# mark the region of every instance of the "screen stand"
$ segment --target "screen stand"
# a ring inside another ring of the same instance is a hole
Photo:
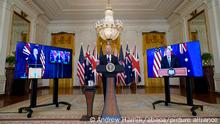
[[[153,109],[155,109],[155,105],[161,103],[165,103],[165,106],[168,106],[169,103],[175,104],[182,105],[192,106],[192,108],[190,109],[192,113],[193,116],[195,116],[198,114],[194,111],[199,108],[200,108],[202,112],[203,110],[203,105],[197,105],[193,104],[192,91],[192,86],[190,78],[186,77],[186,93],[187,103],[183,103],[173,102],[170,100],[170,92],[169,77],[164,77],[165,85],[165,100],[161,100],[155,101],[156,102],[152,103],[153,107]]]
[[[67,105],[67,110],[70,110],[71,104],[63,101],[58,102],[58,79],[56,79],[58,78],[54,79],[53,97],[53,103],[45,104],[38,105],[36,104],[37,100],[37,79],[33,79],[32,82],[32,89],[30,99],[30,106],[28,107],[22,107],[17,110],[19,111],[17,112],[22,113],[23,110],[28,112],[27,117],[29,118],[31,117],[33,112],[32,108],[43,107],[45,106],[56,105],[56,107],[59,107],[59,104],[62,104]]]

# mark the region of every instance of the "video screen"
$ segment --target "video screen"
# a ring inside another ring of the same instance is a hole
[[[66,64],[70,64],[70,52],[66,51],[62,51],[52,50],[50,52],[50,62],[53,63],[59,63]]]
[[[187,77],[201,77],[203,76],[202,61],[201,56],[200,45],[199,41],[194,41],[190,42],[186,42],[181,44],[176,44],[168,46],[157,48],[148,49],[146,52],[147,52],[147,59],[148,73],[148,77],[151,78],[158,78],[160,77],[159,72],[161,69],[180,68],[186,68]]]
[[[72,51],[71,49],[67,49],[49,46],[47,46],[35,44],[24,42],[18,42],[16,48],[16,55],[15,74],[15,79],[17,79],[28,78],[30,73],[29,72],[29,68],[41,68],[42,71],[41,76],[42,79],[64,78],[72,78]]]

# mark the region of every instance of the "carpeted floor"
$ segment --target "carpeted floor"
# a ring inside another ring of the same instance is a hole
[[[65,95],[59,96],[59,100],[66,101],[72,104],[70,111],[66,110],[66,106],[62,105],[58,108],[51,106],[39,108],[34,108],[33,111],[32,118],[27,119],[26,113],[17,113],[19,107],[25,106],[29,106],[29,100],[25,101],[5,107],[0,109],[0,123],[19,122],[24,123],[23,121],[27,120],[31,121],[52,121],[60,122],[62,123],[66,121],[79,121],[82,116],[86,114],[86,101],[84,95]],[[147,95],[133,94],[135,95],[130,94],[122,95],[117,95],[118,104],[122,117],[131,118],[136,118],[136,117],[140,118],[161,117],[165,118],[168,117],[192,117],[190,110],[191,107],[187,106],[176,105],[172,104],[168,106],[164,106],[164,104],[160,104],[156,105],[156,110],[153,110],[152,104],[154,101],[164,99],[164,94]],[[196,100],[194,100],[194,103],[204,105],[204,111],[197,110],[197,117],[220,117],[220,104],[210,104]],[[94,102],[94,115],[101,115],[102,110],[103,106],[103,95],[98,95],[96,94]],[[48,103],[52,101],[52,96],[43,96],[39,97],[37,103],[42,104]],[[186,102],[186,97],[172,95],[170,100],[177,102]]]

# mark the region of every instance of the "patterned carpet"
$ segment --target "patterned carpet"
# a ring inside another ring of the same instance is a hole
[[[70,111],[66,110],[66,106],[62,105],[58,108],[51,106],[39,108],[34,108],[33,111],[32,118],[28,119],[27,120],[26,113],[17,113],[19,107],[28,106],[29,100],[14,104],[0,109],[0,123],[11,123],[15,122],[26,123],[33,121],[37,122],[38,121],[45,122],[50,121],[52,124],[54,120],[58,123],[63,123],[66,121],[79,121],[82,116],[86,114],[86,101],[84,95],[63,95],[59,96],[59,100],[66,101],[72,104]],[[162,117],[193,117],[189,109],[192,107],[171,104],[168,107],[161,104],[156,105],[156,110],[153,110],[152,104],[154,101],[164,99],[164,94],[147,95],[133,94],[135,95],[130,94],[122,95],[117,95],[118,104],[122,117],[130,118],[134,118],[139,117],[139,118]],[[220,117],[220,104],[210,104],[196,100],[194,100],[195,105],[196,104],[204,105],[204,111],[197,110],[197,117]],[[103,105],[103,95],[98,95],[96,94],[94,102],[94,110],[93,114],[100,116],[102,111]],[[52,101],[52,96],[42,96],[38,98],[37,104],[43,104],[48,103]],[[181,96],[172,95],[170,100],[177,102],[186,102],[186,98]]]

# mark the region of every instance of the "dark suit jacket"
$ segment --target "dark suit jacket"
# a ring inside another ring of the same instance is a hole
[[[28,59],[28,64],[33,67],[35,64],[37,67],[38,65],[42,64],[40,60],[40,56],[39,55],[37,55],[37,60],[35,58],[33,54],[30,55]],[[36,64],[37,64],[37,65]]]
[[[107,65],[108,64],[107,57],[105,54],[101,59],[100,57],[100,65]],[[112,55],[111,56],[111,63],[116,64],[114,65],[119,65],[118,60],[118,58],[116,56]]]
[[[180,67],[180,64],[178,59],[175,55],[171,55],[171,65],[170,67],[167,59],[167,56],[164,56],[162,59],[161,63],[161,67],[162,69],[169,68],[176,68]]]

